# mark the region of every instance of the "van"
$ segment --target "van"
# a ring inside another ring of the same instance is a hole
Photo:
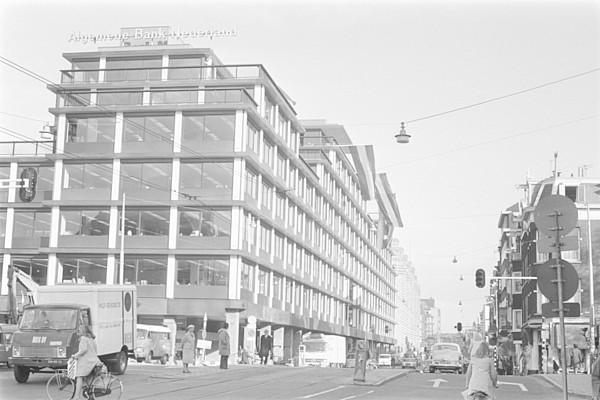
[[[163,326],[148,325],[142,324],[137,324],[137,345],[134,352],[135,358],[138,362],[144,361],[149,362],[153,360],[159,360],[162,365],[166,364],[171,356],[172,351],[171,330]]]
[[[391,359],[391,354],[380,354],[378,358],[378,362],[379,366],[385,366],[390,367],[392,366]]]
[[[17,328],[17,325],[9,324],[0,324],[0,363],[6,363],[7,366],[9,366],[8,358],[12,350],[12,336],[14,332]]]

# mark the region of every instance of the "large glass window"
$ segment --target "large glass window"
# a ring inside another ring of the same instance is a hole
[[[180,167],[180,191],[185,192],[186,189],[214,189],[231,188],[233,181],[233,163],[229,162],[214,162],[212,163],[182,163]]]
[[[162,116],[124,116],[124,127],[123,140],[124,142],[155,141],[162,141],[171,142],[173,138],[174,124],[175,119],[174,115],[166,115]]]
[[[268,279],[269,273],[266,269],[260,268],[259,267],[258,278],[258,293],[262,295],[267,296],[269,295],[269,283]]]
[[[0,166],[0,179],[9,179],[10,173],[10,167],[8,166]],[[8,200],[8,190],[0,190],[0,202],[7,202]]]
[[[169,209],[137,209],[129,207],[126,207],[125,214],[125,225],[126,235],[131,236],[167,236],[169,232]],[[120,231],[121,224],[119,228]]]
[[[179,212],[179,235],[187,236],[224,237],[229,237],[231,229],[231,210],[186,209]]]
[[[12,265],[28,275],[34,280],[34,282],[40,285],[45,285],[47,282],[47,267],[48,261],[47,256],[35,256],[31,257],[16,255],[14,255],[11,260]]]
[[[141,88],[139,89],[134,89],[127,91],[116,92],[107,90],[99,90],[97,93],[97,104],[102,106],[121,105],[142,105],[142,101],[143,93]]]
[[[160,58],[146,59],[136,59],[126,58],[122,59],[118,58],[107,58],[106,62],[105,81],[110,82],[135,81],[156,80],[161,80],[161,73],[162,59]]]
[[[248,150],[251,150],[257,154],[259,153],[259,147],[260,133],[258,129],[255,125],[249,122],[248,123],[248,133],[247,146]]]
[[[62,266],[62,276],[57,276],[57,282],[88,282],[102,284],[106,284],[107,258],[99,256],[99,257],[82,255],[77,257],[71,256],[59,256],[58,259],[59,265]]]
[[[168,163],[149,163],[133,164],[123,163],[121,166],[121,191],[136,198],[139,194],[140,189],[145,190],[150,189],[163,190],[167,192],[171,192],[171,178],[172,164]]]
[[[100,142],[114,142],[115,132],[115,118],[113,115],[108,117],[92,117],[86,118],[68,117],[68,142],[85,142],[89,143]]]
[[[173,104],[198,104],[198,90],[157,90],[150,92],[150,105]]]
[[[7,211],[3,210],[1,211],[0,212],[0,237],[5,237],[6,233],[6,212]],[[2,242],[2,246],[4,243],[5,242]]]
[[[125,264],[124,277],[125,284],[133,283],[140,285],[166,285],[167,269],[167,256],[154,256],[146,258],[141,258],[130,256],[126,256],[124,259]]]
[[[258,175],[253,171],[248,169],[247,171],[246,169],[246,183],[245,192],[251,197],[255,199],[258,199]]]
[[[184,142],[188,140],[221,141],[234,141],[235,119],[235,114],[226,114],[222,115],[183,115],[183,132],[182,137]]]
[[[217,259],[200,258],[196,259],[177,259],[177,283],[184,285],[195,285],[218,286],[228,286],[229,274],[229,261],[226,259]]]
[[[251,265],[244,262],[241,269],[241,288],[249,291],[254,292],[255,283],[254,280],[254,276],[255,266]]]
[[[64,164],[63,185],[64,188],[75,189],[88,189],[111,188],[112,184],[112,164],[106,163],[100,163],[96,164]]]
[[[60,235],[94,236],[107,236],[109,229],[110,214],[109,210],[67,210],[63,209],[60,213],[60,225],[59,229]]]
[[[18,237],[47,237],[50,235],[51,219],[51,215],[49,211],[37,211],[15,210],[14,221],[13,236]]]
[[[92,60],[73,60],[72,65],[72,69],[81,71],[74,72],[73,83],[97,83],[98,79],[99,59]]]
[[[203,64],[203,57],[195,57],[181,58],[171,57],[169,60],[169,80],[200,79],[201,73],[201,68],[200,68]]]

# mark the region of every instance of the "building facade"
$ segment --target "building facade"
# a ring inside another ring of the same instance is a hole
[[[430,298],[428,299],[421,299],[421,308],[423,333],[422,334],[423,342],[422,347],[426,349],[430,348],[433,345],[441,340],[441,323],[442,317],[440,308],[436,307],[434,298]]]
[[[392,240],[393,263],[397,273],[396,282],[397,293],[396,302],[396,322],[394,334],[398,344],[398,351],[405,351],[412,348],[420,351],[422,340],[422,321],[420,295],[420,286],[417,279],[415,269],[412,263],[404,253],[404,249],[400,247],[398,239]]]
[[[538,182],[525,182],[523,200],[502,213],[498,226],[501,230],[500,258],[496,274],[500,277],[536,277],[540,267],[556,255],[538,248],[538,242],[546,236],[536,228],[534,217],[535,210],[541,199],[549,195],[561,195],[572,199],[578,212],[578,219],[575,229],[566,236],[575,237],[576,248],[561,252],[561,258],[574,266],[579,279],[577,291],[573,297],[563,301],[577,304],[581,310],[580,316],[565,317],[565,334],[567,351],[576,343],[587,357],[590,349],[598,339],[598,327],[597,308],[600,289],[596,283],[600,281],[598,274],[590,275],[600,261],[600,179],[583,177],[563,177],[556,175]],[[525,279],[521,280],[499,280],[497,285],[492,286],[492,296],[496,302],[490,309],[491,320],[497,322],[499,330],[512,333],[518,352],[524,344],[531,347],[531,362],[528,368],[530,372],[545,372],[552,371],[551,361],[553,357],[558,361],[563,347],[559,335],[559,317],[543,316],[542,305],[550,301],[539,291],[536,280]]]
[[[208,340],[215,339],[222,322],[229,322],[233,352],[241,346],[253,347],[259,331],[269,329],[274,333],[276,358],[287,361],[296,355],[302,333],[319,332],[347,336],[349,349],[356,339],[366,339],[385,347],[394,345],[395,277],[389,243],[394,228],[401,225],[399,211],[386,178],[367,167],[375,185],[359,174],[369,162],[359,156],[342,127],[321,122],[304,125],[298,120],[292,103],[261,65],[224,65],[210,49],[200,49],[181,44],[123,42],[121,46],[100,48],[96,51],[63,54],[71,68],[61,71],[61,83],[47,87],[56,94],[56,104],[49,110],[55,117],[51,142],[5,143],[0,158],[0,177],[14,185],[0,192],[0,231],[2,235],[2,309],[7,309],[7,267],[12,264],[43,286],[79,282],[136,284],[138,288],[138,323],[159,324],[174,320],[181,334],[186,325],[207,326]],[[29,201],[21,196],[19,186],[25,169],[34,169],[38,175],[35,197]],[[367,202],[376,204],[376,219],[367,213]],[[327,135],[330,129],[343,135]]]

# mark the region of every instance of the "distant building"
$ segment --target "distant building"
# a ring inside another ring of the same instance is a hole
[[[420,286],[418,282],[414,267],[412,263],[404,253],[404,249],[400,247],[398,239],[393,239],[391,250],[393,254],[392,259],[392,263],[397,273],[396,280],[396,322],[394,336],[398,342],[398,347],[405,351],[412,347],[418,350],[422,342],[422,320],[420,300]]]
[[[441,322],[442,318],[441,313],[441,309],[435,306],[435,301],[432,297],[428,299],[421,299],[421,310],[423,325],[423,331],[422,336],[423,340],[422,347],[430,348],[434,344],[440,341],[442,332],[441,331]]]

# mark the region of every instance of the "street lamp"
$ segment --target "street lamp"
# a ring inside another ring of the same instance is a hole
[[[397,143],[405,144],[409,143],[410,139],[411,136],[406,133],[404,125],[404,122],[402,122],[400,132],[396,135],[395,136]]]
[[[45,139],[52,139],[53,141],[53,153],[57,152],[56,151],[56,138],[57,132],[55,126],[50,125],[50,123],[46,123],[43,127],[39,132],[40,133],[42,138]]]

